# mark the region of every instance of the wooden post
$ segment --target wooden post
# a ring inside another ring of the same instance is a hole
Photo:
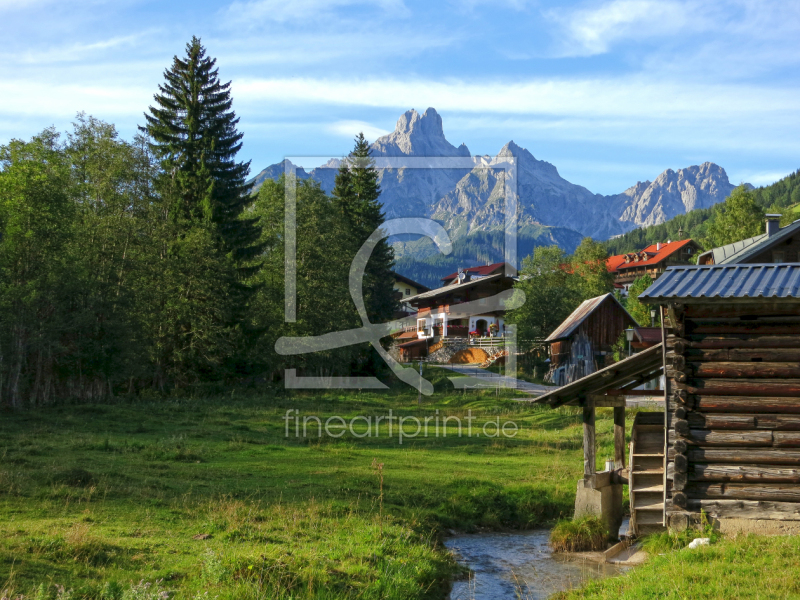
[[[595,444],[595,410],[593,402],[587,399],[583,408],[583,438],[584,460],[584,479],[591,480],[596,472],[596,460],[595,455],[596,451]]]
[[[613,408],[614,428],[614,457],[615,469],[625,469],[625,407],[621,406]]]

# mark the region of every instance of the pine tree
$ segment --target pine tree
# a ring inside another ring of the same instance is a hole
[[[163,221],[157,232],[165,248],[160,257],[161,265],[152,271],[155,279],[149,286],[153,293],[153,309],[147,322],[153,334],[154,386],[189,385],[199,378],[215,378],[245,368],[245,348],[257,336],[250,327],[249,306],[254,290],[247,283],[259,268],[255,260],[262,250],[258,220],[242,213],[253,202],[246,180],[250,164],[235,161],[243,135],[236,130],[238,119],[231,108],[230,83],[220,83],[215,59],[209,58],[199,39],[193,37],[183,58],[174,57],[173,64],[164,74],[165,82],[161,85],[142,129],[149,137],[151,150],[160,161],[161,173],[156,181]]]
[[[161,183],[161,192],[171,198],[171,217],[179,222],[190,223],[204,222],[212,225],[221,250],[235,261],[240,278],[252,274],[258,267],[246,264],[260,253],[258,219],[242,218],[242,212],[251,203],[250,188],[246,183],[250,163],[235,162],[235,156],[241,148],[243,135],[235,129],[239,121],[232,109],[229,83],[220,83],[215,59],[209,58],[199,39],[194,36],[187,46],[185,59],[174,57],[172,67],[164,72],[165,83],[159,86],[160,93],[154,96],[157,106],[150,108],[150,114],[145,114],[147,125],[142,128],[153,140],[152,149],[160,159],[165,176]]]
[[[356,136],[354,149],[341,165],[336,177],[333,193],[335,205],[344,216],[348,225],[352,247],[348,249],[351,260],[370,235],[384,223],[385,219],[379,199],[381,191],[378,180],[379,175],[370,156],[370,147],[362,132]],[[392,270],[394,263],[394,252],[385,239],[374,248],[366,268],[363,285],[365,306],[371,321],[377,323],[390,320],[397,307],[393,286],[394,281]]]

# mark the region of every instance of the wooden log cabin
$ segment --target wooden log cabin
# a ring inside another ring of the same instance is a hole
[[[743,522],[757,520],[783,523],[778,530],[796,530],[800,520],[800,264],[740,264],[711,266],[672,267],[640,296],[640,301],[661,306],[667,327],[664,361],[666,375],[665,398],[667,466],[664,496],[664,524],[681,530],[699,521],[703,511],[723,528],[755,530]]]
[[[683,530],[701,523],[704,512],[721,530],[775,533],[800,533],[800,264],[753,264],[671,267],[639,297],[642,302],[661,307],[664,342],[536,399],[552,407],[571,404],[582,407],[584,434],[584,475],[578,486],[575,509],[604,516],[611,529],[619,519],[606,516],[621,513],[621,495],[614,486],[629,485],[632,533],[639,536],[666,528]],[[624,453],[626,400],[636,396],[636,386],[662,372],[667,374],[662,391],[663,410],[637,413],[632,424],[627,462]],[[595,409],[614,406],[614,470],[597,473]]]

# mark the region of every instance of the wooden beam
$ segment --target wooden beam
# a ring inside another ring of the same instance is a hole
[[[716,431],[696,429],[691,429],[688,436],[685,436],[689,443],[704,446],[754,447],[768,447],[773,445],[773,433],[771,430],[757,431]],[[744,450],[745,455],[748,450]]]
[[[800,363],[796,362],[699,362],[689,363],[693,378],[743,378],[766,379],[785,379],[800,378]]]
[[[691,447],[686,451],[690,463],[757,464],[790,465],[795,466],[800,464],[800,450],[792,450],[757,448],[747,448],[745,452],[740,448],[703,448]]]
[[[625,406],[615,407],[613,411],[614,427],[614,459],[615,469],[622,470],[625,466]]]
[[[769,484],[735,483],[707,483],[695,482],[686,486],[684,492],[689,499],[728,499],[751,500],[761,500],[785,502],[800,502],[800,486],[792,484],[783,484],[779,483]]]
[[[595,432],[595,408],[589,400],[583,408],[583,438],[584,460],[584,478],[589,479],[596,474],[596,449],[595,445],[596,441]]]
[[[800,379],[767,379],[754,381],[750,380],[728,379],[690,379],[687,383],[676,383],[679,388],[684,389],[690,394],[734,396],[751,396],[800,397]]]
[[[639,390],[633,389],[629,390],[625,389],[613,389],[605,391],[607,396],[663,396],[664,391],[660,389],[646,390]]]
[[[761,413],[800,414],[800,404],[796,397],[762,397],[720,396],[698,395],[693,397],[696,410],[706,413]]]
[[[800,483],[800,468],[772,466],[723,464],[695,464],[689,481],[702,482],[729,482],[752,483]]]
[[[753,501],[729,499],[709,500],[688,499],[686,508],[691,511],[696,512],[704,511],[714,518],[738,518],[800,521],[800,503],[792,502]]]
[[[675,352],[681,354],[691,349],[719,350],[736,348],[741,349],[763,349],[800,348],[800,336],[794,335],[731,334],[722,335],[694,334],[685,338],[677,337],[667,339],[667,348],[673,348]]]

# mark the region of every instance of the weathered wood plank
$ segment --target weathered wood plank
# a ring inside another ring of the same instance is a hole
[[[743,396],[760,396],[793,397],[800,398],[800,379],[766,379],[757,381],[730,379],[691,379],[685,383],[674,383],[678,388],[686,390],[690,394],[708,395]]]
[[[800,431],[800,415],[764,414],[751,413],[747,414],[713,413],[708,414],[694,411],[687,411],[686,418],[691,428],[702,429],[718,429],[741,430],[759,429],[781,431]],[[675,415],[677,416],[677,409]]]
[[[752,396],[748,397],[719,395],[719,396],[700,395],[690,396],[687,391],[687,404],[690,400],[695,410],[705,413],[771,413],[800,414],[800,397],[764,397]]]
[[[800,503],[764,501],[754,501],[723,499],[715,500],[705,500],[689,499],[686,506],[688,510],[695,512],[704,511],[714,518],[737,518],[783,520],[800,520]]]
[[[779,431],[773,433],[773,445],[776,447],[800,447],[800,432],[793,432]]]
[[[684,436],[690,444],[705,446],[759,447],[767,447],[773,445],[773,431],[735,431],[737,432],[695,429],[691,429],[688,436]]]
[[[675,357],[683,360],[682,364],[689,362],[800,362],[800,348],[757,349],[737,348],[727,348],[723,349],[688,349],[685,356]],[[672,363],[677,368],[679,363]]]
[[[711,464],[694,464],[689,477],[690,481],[739,482],[786,483],[800,483],[800,467],[781,467],[757,465]]]
[[[587,479],[592,477],[596,472],[596,461],[595,454],[596,450],[595,443],[595,408],[591,406],[584,406],[582,415],[583,419],[583,438],[584,460],[584,477]]]
[[[698,447],[689,447],[686,452],[690,463],[755,464],[794,465],[800,465],[800,451],[783,449],[749,448],[743,452],[741,448],[729,448],[723,449]]]
[[[728,349],[732,348],[743,349],[769,349],[800,348],[800,336],[794,335],[764,335],[744,333],[740,334],[715,335],[705,334],[695,334],[685,337],[667,338],[667,349],[680,355],[691,349]]]
[[[711,378],[735,378],[774,379],[785,379],[800,378],[800,363],[792,362],[689,362],[686,368],[686,373],[691,373],[693,377],[698,379]],[[681,381],[677,377],[676,371],[676,380]]]
[[[683,491],[689,499],[728,499],[751,500],[763,500],[785,502],[800,502],[800,486],[792,484],[711,483],[696,483],[689,483]]]
[[[800,324],[796,323],[763,323],[756,321],[751,321],[708,323],[696,323],[692,321],[687,321],[684,326],[687,337],[700,334],[734,334],[738,335],[745,334],[765,335],[769,334],[782,335],[795,335],[800,334]]]
[[[794,302],[781,301],[777,302],[766,299],[760,299],[757,304],[750,302],[741,304],[725,303],[702,304],[694,303],[686,306],[685,311],[686,318],[692,319],[703,318],[779,317],[797,314],[800,309],[800,305]]]
[[[613,408],[614,432],[614,455],[615,469],[623,469],[625,466],[625,406]]]

